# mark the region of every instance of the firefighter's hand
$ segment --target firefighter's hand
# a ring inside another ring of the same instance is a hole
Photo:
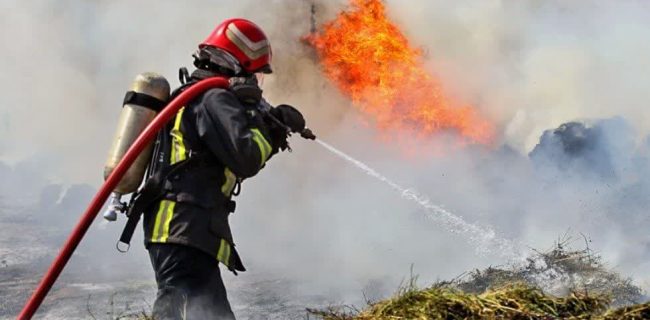
[[[289,148],[289,144],[287,140],[288,138],[288,132],[283,128],[276,126],[272,126],[269,131],[271,140],[272,150],[272,155],[280,151],[284,151]]]
[[[291,132],[302,132],[305,128],[306,124],[303,116],[297,109],[293,107],[288,105],[282,104],[270,110],[271,115],[276,118],[289,128]]]

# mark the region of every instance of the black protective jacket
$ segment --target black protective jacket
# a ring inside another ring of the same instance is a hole
[[[272,143],[268,129],[256,106],[242,104],[231,91],[223,89],[211,89],[195,99],[181,110],[159,135],[150,170],[153,175],[164,175],[164,191],[161,199],[148,206],[144,214],[145,245],[152,243],[171,243],[191,246],[211,255],[233,271],[246,271],[235,248],[228,220],[229,214],[234,211],[233,193],[238,191],[241,181],[258,173],[265,163],[278,150]]]

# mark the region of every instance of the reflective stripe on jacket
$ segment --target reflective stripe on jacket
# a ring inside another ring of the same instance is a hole
[[[262,119],[254,107],[244,105],[229,91],[222,89],[211,89],[179,111],[176,116],[159,135],[157,151],[154,155],[154,171],[186,161],[197,154],[201,155],[200,164],[176,171],[166,179],[170,185],[163,199],[148,208],[144,216],[145,243],[174,243],[192,246],[212,255],[230,269],[240,271],[245,270],[235,248],[228,220],[228,216],[235,206],[231,199],[233,191],[239,181],[257,174],[267,160],[278,150],[270,144],[269,135]]]

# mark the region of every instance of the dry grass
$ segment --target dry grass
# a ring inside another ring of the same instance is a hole
[[[424,289],[417,289],[413,280],[394,297],[383,301],[370,304],[362,311],[347,307],[333,307],[323,310],[307,310],[310,314],[329,320],[463,319],[586,319],[603,320],[626,319],[650,319],[650,303],[636,304],[645,298],[639,288],[633,285],[631,281],[606,268],[599,257],[588,248],[576,251],[565,249],[569,239],[557,243],[552,250],[545,252],[537,252],[525,265],[507,268],[490,267],[484,270],[476,270],[452,281],[439,283]],[[552,295],[548,291],[558,290],[564,294]],[[611,305],[619,308],[610,309]]]
[[[326,320],[385,320],[408,319],[542,319],[592,319],[597,320],[632,319],[650,319],[650,303],[625,307],[618,309],[606,311],[611,300],[607,297],[574,292],[565,297],[554,297],[546,294],[539,289],[522,283],[516,283],[497,289],[492,289],[482,294],[465,293],[457,289],[437,286],[421,290],[413,289],[404,291],[393,298],[370,305],[367,309],[360,312],[348,312],[344,310],[333,308],[326,310],[308,310],[312,314],[321,317]]]
[[[469,293],[481,294],[489,289],[517,282],[526,283],[542,289],[546,292],[557,295],[565,295],[571,292],[588,292],[593,295],[607,296],[611,298],[611,305],[616,307],[639,303],[645,298],[641,289],[633,284],[631,279],[623,277],[615,271],[610,269],[602,262],[602,258],[591,250],[587,245],[581,250],[572,250],[567,248],[571,238],[565,238],[557,242],[552,249],[545,252],[537,251],[527,259],[527,263],[519,266],[499,267],[490,267],[484,270],[476,270],[445,284]],[[588,244],[586,238],[584,244]]]

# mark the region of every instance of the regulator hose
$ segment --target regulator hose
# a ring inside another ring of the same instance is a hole
[[[38,309],[60,274],[100,210],[113,190],[121,180],[123,176],[146,146],[153,140],[157,133],[171,118],[175,116],[179,109],[184,106],[197,96],[206,91],[213,88],[229,88],[229,83],[226,78],[218,77],[212,77],[197,82],[186,89],[170,102],[166,106],[145,129],[135,141],[95,195],[91,202],[72,231],[58,254],[41,280],[38,286],[27,301],[17,319],[22,320],[29,320]]]

